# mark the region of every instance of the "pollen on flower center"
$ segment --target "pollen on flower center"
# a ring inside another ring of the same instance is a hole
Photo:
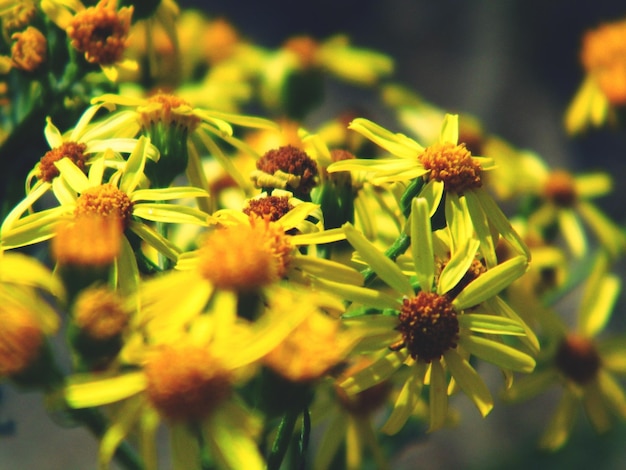
[[[602,25],[596,29],[587,32],[583,38],[583,43],[581,53],[581,61],[586,71],[595,78],[600,88],[612,104],[626,104],[626,21],[621,21]]]
[[[289,196],[268,196],[263,198],[252,199],[248,201],[247,206],[243,210],[243,212],[249,215],[254,214],[262,218],[267,218],[274,223],[294,207],[289,202]]]
[[[100,214],[99,215],[105,217],[118,217],[123,223],[125,228],[130,221],[132,214],[133,204],[128,195],[110,183],[95,187],[89,188],[83,192],[77,200],[75,212],[75,216]]]
[[[24,31],[14,33],[11,38],[14,42],[11,49],[11,56],[14,66],[21,70],[31,72],[37,69],[47,58],[47,41],[44,35],[36,27],[28,26]]]
[[[312,38],[308,36],[297,36],[289,39],[284,45],[284,49],[288,50],[296,54],[299,60],[299,64],[302,68],[307,69],[313,67],[316,61],[316,56],[319,46],[317,42]]]
[[[165,417],[173,421],[195,421],[206,417],[230,396],[232,379],[231,375],[210,352],[207,348],[190,345],[164,346],[148,356],[144,369],[147,381],[146,393],[153,406]]]
[[[551,173],[544,187],[544,193],[548,200],[552,201],[556,205],[560,207],[570,207],[577,201],[577,193],[574,179],[570,172],[558,170]]]
[[[46,182],[50,182],[60,174],[58,169],[54,164],[55,162],[60,160],[65,157],[69,158],[78,168],[84,171],[86,156],[85,157],[86,144],[75,142],[65,142],[59,146],[50,150],[41,158],[38,166],[39,178],[40,179]]]
[[[77,13],[66,30],[72,46],[79,51],[85,53],[85,58],[88,62],[103,65],[112,65],[120,60],[126,48],[132,15],[133,7],[124,7],[117,11],[117,0],[101,0],[96,6],[87,8]]]
[[[318,170],[316,162],[304,151],[292,145],[287,145],[268,151],[257,161],[256,166],[264,176],[256,176],[256,180],[257,186],[264,187],[268,186],[283,189],[288,186],[305,194],[310,193],[311,189],[317,185],[316,177],[318,176]]]
[[[114,337],[120,334],[128,323],[129,319],[128,311],[124,307],[122,300],[115,292],[103,287],[96,287],[81,291],[75,302],[73,309],[74,320],[77,326],[82,330],[91,338],[98,340],[106,340]]]
[[[186,100],[167,93],[159,92],[149,97],[148,96],[146,105],[139,107],[140,119],[143,128],[147,129],[155,123],[163,123],[166,127],[177,126],[192,131],[200,124],[200,118],[192,113],[192,107]]]
[[[60,224],[56,229],[55,236],[52,240],[51,250],[52,256],[59,264],[64,265],[99,267],[111,265],[120,253],[121,249],[121,241],[123,234],[123,228],[121,220],[117,217],[107,216],[103,217],[97,214],[84,214],[64,223]]]
[[[465,144],[456,145],[449,142],[433,144],[426,148],[418,158],[426,170],[430,170],[429,179],[443,182],[446,190],[451,192],[460,193],[466,190],[482,186],[481,175],[481,165],[471,157],[470,151],[466,148]]]
[[[594,344],[590,339],[573,334],[570,334],[564,338],[559,346],[555,359],[556,367],[568,378],[580,385],[585,385],[595,378],[601,366],[601,360],[598,352]]]
[[[285,274],[291,257],[292,246],[281,226],[256,216],[250,216],[250,225],[245,224],[215,230],[206,239],[199,252],[199,268],[201,275],[220,288],[242,291],[249,291],[275,282]]]
[[[400,324],[395,328],[402,333],[403,343],[412,357],[428,363],[439,358],[448,350],[456,347],[459,336],[459,326],[456,312],[447,297],[421,291],[414,297],[404,299],[399,318]]]

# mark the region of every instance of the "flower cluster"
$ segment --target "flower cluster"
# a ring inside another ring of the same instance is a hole
[[[626,419],[626,395],[620,384],[626,339],[601,337],[616,305],[621,283],[612,270],[626,250],[626,233],[591,201],[612,191],[611,175],[553,169],[535,152],[519,149],[485,130],[476,118],[443,110],[388,80],[394,61],[381,52],[355,47],[341,34],[321,41],[305,36],[291,37],[274,50],[250,43],[227,21],[180,9],[173,0],[136,3],[102,0],[89,7],[76,0],[4,1],[0,14],[5,55],[0,65],[9,85],[0,113],[6,135],[0,136],[0,157],[21,162],[3,175],[0,230],[0,379],[45,394],[47,404],[93,432],[99,443],[98,466],[106,469],[114,459],[124,468],[247,469],[302,468],[307,459],[317,468],[389,468],[391,454],[382,437],[437,431],[458,421],[455,406],[459,394],[471,400],[482,418],[508,401],[522,401],[554,385],[562,388],[561,400],[540,444],[553,450],[565,445],[580,401],[597,431],[607,431],[613,418]],[[584,37],[582,60],[588,76],[568,112],[567,129],[575,133],[589,122],[599,126],[625,98],[623,23],[604,26]],[[334,116],[312,129],[306,118],[323,103],[328,79],[378,92],[394,123],[348,113]],[[575,327],[559,314],[559,299],[584,283]],[[167,428],[172,443],[171,464],[159,462],[156,441],[159,427]],[[19,142],[36,133],[39,154],[20,154]],[[501,371],[502,383],[495,384],[483,373],[491,367]],[[71,357],[69,368],[58,367],[57,353]]]

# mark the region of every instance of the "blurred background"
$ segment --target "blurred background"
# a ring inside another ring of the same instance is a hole
[[[571,170],[598,169],[610,170],[616,181],[615,193],[598,203],[622,225],[626,219],[623,210],[626,194],[626,134],[612,129],[593,130],[574,138],[565,135],[562,116],[583,78],[578,56],[582,33],[602,22],[626,17],[626,3],[617,1],[470,0],[462,2],[450,0],[321,0],[306,2],[271,0],[225,0],[179,1],[181,8],[198,7],[213,17],[226,17],[247,39],[266,47],[280,46],[291,34],[308,34],[321,40],[335,33],[346,33],[355,46],[375,49],[393,56],[396,64],[395,80],[416,91],[426,100],[452,112],[466,112],[479,118],[488,132],[499,135],[518,147],[534,150],[554,166],[565,166]],[[548,397],[516,406],[497,406],[484,421],[464,396],[452,401],[462,414],[459,426],[408,442],[392,468],[447,469],[522,469],[532,465],[535,469],[581,468],[626,469],[626,426],[620,425],[599,440],[584,420],[579,420],[569,444],[558,454],[543,454],[534,448],[556,397]],[[45,414],[40,395],[20,394],[3,384],[0,408],[0,432],[14,426],[15,436],[0,439],[0,470],[87,470],[95,468],[96,441],[84,431],[63,429]],[[358,99],[362,96],[330,90],[333,105],[349,107],[355,104],[373,114],[376,110]],[[497,384],[502,383],[497,371],[480,370]],[[623,307],[615,314],[626,315]]]

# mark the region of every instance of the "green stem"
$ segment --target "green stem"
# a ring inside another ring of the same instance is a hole
[[[300,413],[299,409],[295,410],[290,410],[284,415],[280,425],[269,456],[267,460],[267,470],[279,470],[290,444],[296,422]]]

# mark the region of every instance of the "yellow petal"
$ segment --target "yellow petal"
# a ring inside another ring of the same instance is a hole
[[[74,408],[85,408],[99,406],[116,402],[124,399],[141,392],[145,389],[146,385],[145,375],[141,372],[132,372],[106,379],[98,379],[86,382],[78,381],[81,379],[76,376],[65,389],[65,396],[69,405]]]

